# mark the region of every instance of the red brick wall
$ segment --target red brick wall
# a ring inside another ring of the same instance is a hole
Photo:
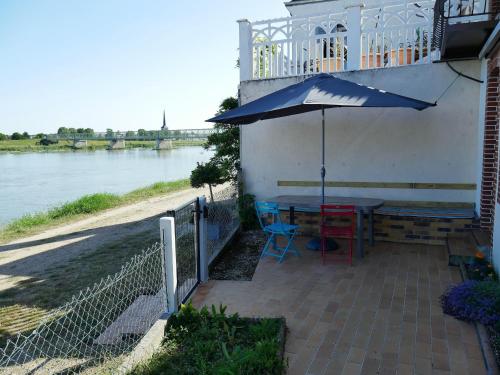
[[[480,217],[480,224],[483,229],[493,230],[495,206],[496,201],[500,202],[500,189],[497,195],[497,184],[500,184],[500,179],[498,167],[499,109],[499,87],[500,83],[499,76],[499,61],[500,51],[498,47],[495,54],[493,52],[488,65],[488,71],[485,122],[483,153],[483,174],[481,186]],[[493,17],[500,12],[500,0],[490,0],[490,12],[494,14]]]
[[[494,14],[500,13],[500,0],[491,0],[490,3],[490,11]]]
[[[499,113],[499,85],[500,83],[498,71],[499,52],[497,51],[495,55],[491,57],[488,66],[487,91],[486,97],[485,120],[483,158],[483,173],[481,191],[481,228],[493,230],[494,213],[496,200],[500,203],[500,194],[497,195],[497,182],[499,182],[498,169],[498,159]]]

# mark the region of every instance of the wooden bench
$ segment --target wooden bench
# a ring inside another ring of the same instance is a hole
[[[418,243],[432,245],[447,245],[447,235],[450,233],[462,233],[476,228],[479,224],[473,208],[473,204],[464,203],[428,202],[408,202],[388,201],[385,205],[375,210],[375,237],[379,239],[393,242],[414,243]]]
[[[379,215],[394,216],[417,217],[433,218],[456,219],[469,219],[475,217],[475,213],[473,208],[438,208],[394,206],[386,205],[388,206],[383,206],[375,210],[374,213]]]

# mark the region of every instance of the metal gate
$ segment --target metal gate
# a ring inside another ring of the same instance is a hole
[[[177,275],[177,299],[179,305],[185,303],[200,282],[200,208],[199,197],[174,210],[168,212],[168,216],[173,217],[175,221],[176,249]]]

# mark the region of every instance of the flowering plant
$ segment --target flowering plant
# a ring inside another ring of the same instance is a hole
[[[475,257],[473,262],[471,264],[467,265],[467,269],[469,276],[472,280],[485,281],[498,281],[498,276],[493,267],[491,263],[485,259],[484,253],[478,252]]]
[[[500,286],[497,282],[469,280],[457,285],[450,287],[441,297],[441,302],[444,313],[455,317],[455,318],[467,321],[476,321],[486,325],[496,325],[500,320]]]

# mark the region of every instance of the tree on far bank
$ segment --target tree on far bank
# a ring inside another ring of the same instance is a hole
[[[18,132],[14,132],[11,136],[11,140],[19,140],[23,139],[22,136],[22,134]]]
[[[8,140],[8,136],[2,133],[0,133],[0,141],[7,140]]]

